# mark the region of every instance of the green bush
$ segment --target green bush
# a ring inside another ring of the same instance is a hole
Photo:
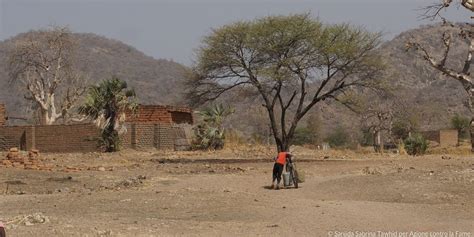
[[[197,140],[194,143],[194,148],[201,149],[209,149],[216,150],[224,148],[225,138],[225,132],[223,124],[224,120],[231,114],[235,111],[231,108],[220,104],[216,105],[209,106],[198,112],[201,117],[202,121],[194,128],[194,132]]]
[[[304,127],[300,128],[296,128],[294,136],[292,144],[297,145],[312,144],[313,142],[313,136],[312,132],[308,129]]]
[[[428,147],[428,143],[427,141],[422,135],[418,134],[415,134],[410,137],[406,138],[404,141],[404,147],[408,154],[413,156],[418,155],[423,155],[426,151]]]
[[[466,138],[470,136],[468,134],[470,126],[470,122],[471,120],[467,117],[466,117],[456,114],[451,120],[451,124],[454,129],[458,130],[459,136],[461,138]]]
[[[349,142],[349,134],[343,129],[345,128],[338,126],[331,134],[330,132],[329,136],[325,139],[327,143],[328,142],[331,147],[344,147],[348,146]]]

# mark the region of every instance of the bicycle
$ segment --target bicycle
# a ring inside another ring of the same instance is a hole
[[[292,185],[292,183],[297,190],[298,186],[298,176],[295,165],[292,160],[291,158],[286,158],[286,166],[285,168],[287,173],[289,173],[290,177],[290,185]]]

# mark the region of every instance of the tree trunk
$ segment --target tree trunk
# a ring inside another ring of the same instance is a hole
[[[289,149],[290,144],[289,139],[286,139],[286,140],[282,142],[282,145],[279,152],[288,152],[289,150]]]
[[[470,128],[471,146],[471,152],[474,152],[474,116],[471,121]]]
[[[469,97],[469,104],[468,102],[470,112],[471,114],[470,130],[471,146],[471,152],[474,153],[474,89],[474,85],[471,84],[467,91],[468,91]]]
[[[384,152],[384,141],[382,136],[382,132],[380,130],[378,138],[379,142],[380,152],[382,155]]]
[[[373,133],[373,139],[372,137],[373,141],[373,147],[375,152],[378,152],[377,139],[377,133],[375,130]]]
[[[40,125],[52,125],[54,122],[50,116],[48,111],[43,109],[41,109],[41,114]]]

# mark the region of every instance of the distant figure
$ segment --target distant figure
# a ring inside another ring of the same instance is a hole
[[[280,189],[280,184],[283,170],[284,166],[286,163],[287,158],[291,159],[291,154],[288,152],[280,152],[277,157],[274,158],[275,164],[274,162],[273,173],[273,177],[272,182],[271,189]],[[277,181],[277,183],[275,186],[275,181]]]
[[[3,223],[1,221],[0,223],[0,237],[6,237],[5,227]]]

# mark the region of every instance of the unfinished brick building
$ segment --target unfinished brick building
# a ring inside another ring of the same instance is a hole
[[[5,151],[13,147],[17,147],[23,150],[30,150],[34,148],[44,152],[92,152],[99,151],[98,142],[100,135],[100,130],[92,124],[77,124],[73,125],[61,125],[39,126],[35,125],[25,126],[0,126],[0,149]],[[122,146],[126,148],[138,149],[145,148],[170,149],[175,149],[176,141],[180,141],[181,145],[183,139],[189,139],[183,136],[183,134],[190,134],[182,131],[193,122],[192,109],[181,107],[146,105],[140,105],[137,112],[134,116],[128,113],[126,122],[127,132],[122,135]],[[0,106],[0,116],[5,117],[1,115],[2,111],[5,113],[4,107]],[[0,125],[5,125],[4,121]]]
[[[438,143],[440,147],[450,147],[457,146],[458,144],[458,131],[453,129],[443,129],[445,130],[433,131],[428,131],[422,132],[422,134],[427,140],[432,141]]]
[[[189,130],[186,125],[192,125],[194,121],[192,110],[186,107],[167,106],[155,105],[140,105],[135,115],[127,114],[126,127],[127,125],[127,132],[123,137],[122,142],[123,146],[134,149],[147,148],[168,149],[178,149],[175,145],[183,145],[183,140],[189,140],[190,138],[185,135],[190,133],[184,130]]]

